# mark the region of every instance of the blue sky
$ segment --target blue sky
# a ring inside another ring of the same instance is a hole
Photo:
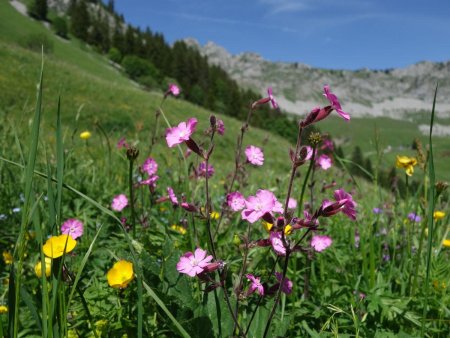
[[[169,43],[179,39],[190,37],[197,39],[202,45],[209,41],[215,42],[234,54],[250,51],[255,52],[272,61],[301,62],[317,67],[337,69],[357,69],[362,68],[381,69],[403,67],[421,61],[445,61],[450,59],[450,0],[249,0],[115,0],[116,10],[124,15],[127,22],[144,28],[148,26],[154,31],[162,32]]]

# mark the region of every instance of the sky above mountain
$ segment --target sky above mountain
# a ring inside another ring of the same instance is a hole
[[[149,26],[152,31],[162,32],[169,43],[179,39],[190,37],[197,39],[203,45],[210,40],[226,48],[231,53],[254,52],[271,61],[300,62],[316,67],[339,69],[357,69],[362,68],[381,69],[403,67],[421,61],[445,61],[450,59],[450,0],[231,0],[168,0],[160,1],[138,0],[115,0],[116,11],[123,14],[127,22],[142,28]]]

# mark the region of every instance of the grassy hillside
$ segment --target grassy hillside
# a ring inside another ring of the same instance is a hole
[[[63,124],[67,129],[67,136],[75,130],[93,129],[93,123],[98,122],[110,135],[112,144],[123,135],[136,139],[149,137],[154,123],[154,113],[163,98],[161,93],[147,92],[138,87],[110,65],[107,59],[91,51],[80,42],[74,39],[67,41],[57,38],[40,23],[32,20],[21,15],[3,0],[0,4],[0,88],[2,94],[0,98],[0,113],[13,123],[23,123],[30,117],[34,106],[36,86],[41,60],[41,54],[20,47],[20,40],[38,32],[47,34],[49,39],[53,42],[53,52],[45,55],[44,96],[44,127],[52,128],[54,119],[58,95],[61,95]],[[181,100],[169,99],[164,108],[169,120],[173,125],[192,116],[198,117],[200,130],[208,128],[210,112]],[[234,145],[238,131],[242,123],[236,120],[217,114],[218,118],[223,119],[227,130],[224,137],[217,140],[218,146],[225,150],[215,154],[216,160],[220,162],[219,171],[227,171],[233,163],[229,161],[234,155]],[[269,141],[264,147],[267,162],[278,168],[288,168],[288,164],[285,160],[289,144],[284,139],[270,135]],[[262,146],[268,136],[267,132],[252,128],[244,143]],[[94,135],[91,143],[99,142],[99,136]],[[79,110],[80,118],[75,125],[75,118]],[[281,154],[279,148],[286,149]],[[160,131],[166,130],[164,125]]]

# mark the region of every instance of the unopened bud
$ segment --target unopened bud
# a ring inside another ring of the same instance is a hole
[[[314,146],[318,145],[321,141],[321,134],[317,132],[314,132],[310,134],[308,138],[309,143]]]
[[[211,115],[210,118],[210,125],[213,129],[216,125],[216,117],[215,115]]]
[[[437,196],[438,196],[447,190],[448,186],[448,184],[447,182],[439,181],[436,184],[436,190]]]
[[[181,207],[185,209],[186,211],[191,212],[198,212],[198,208],[194,205],[186,202],[182,202],[181,205]]]
[[[241,243],[240,237],[236,234],[235,234],[233,238],[233,243],[234,245],[239,246]]]
[[[128,159],[128,160],[133,161],[137,158],[139,154],[139,150],[133,146],[130,146],[127,150],[126,154]]]

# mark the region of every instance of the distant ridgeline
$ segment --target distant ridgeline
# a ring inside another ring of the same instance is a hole
[[[182,97],[186,100],[204,107],[218,113],[222,113],[242,120],[246,118],[251,103],[259,99],[260,95],[250,90],[243,89],[219,66],[208,64],[207,57],[203,56],[199,52],[182,41],[177,41],[171,47],[165,40],[162,33],[153,33],[148,26],[144,31],[125,22],[123,15],[117,13],[114,8],[114,1],[110,0],[105,4],[99,0],[32,0],[28,9],[30,15],[40,20],[50,20],[56,33],[65,38],[69,38],[69,33],[91,45],[100,53],[106,54],[114,63],[119,64],[128,76],[146,88],[166,90],[168,82],[177,82],[182,89]],[[286,115],[269,109],[269,107],[262,107],[252,116],[251,124],[270,131],[295,142],[298,128],[296,123]],[[47,7],[58,14],[47,16]]]

